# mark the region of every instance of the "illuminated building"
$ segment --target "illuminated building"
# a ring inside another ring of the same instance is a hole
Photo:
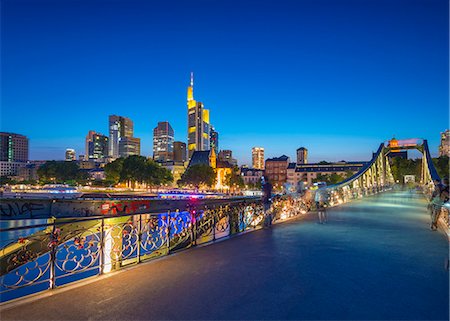
[[[108,155],[114,159],[120,157],[126,157],[125,154],[120,154],[120,141],[125,138],[133,138],[133,122],[128,118],[120,116],[114,115],[109,115],[109,150]],[[126,150],[125,145],[123,143],[122,150]]]
[[[227,162],[232,165],[235,166],[237,166],[237,160],[232,157],[232,151],[230,150],[221,150],[218,155],[218,159],[223,162]]]
[[[193,90],[193,73],[191,73],[191,77],[190,86],[188,86],[187,93],[188,122],[188,157],[191,158],[194,151],[205,151],[210,149],[210,129],[209,110],[204,108],[204,103],[198,102],[194,99]]]
[[[28,139],[26,136],[18,134],[5,132],[0,132],[0,176],[8,176],[17,175],[19,168],[24,167],[26,162],[28,161],[29,149],[29,144]]]
[[[219,152],[219,133],[216,131],[215,131],[214,127],[211,126],[210,131],[210,149],[214,149],[215,153],[218,154]]]
[[[320,175],[326,175],[337,174],[343,177],[347,176],[350,171],[353,174],[361,170],[361,168],[365,166],[368,162],[339,162],[335,163],[319,163],[303,164],[289,163],[287,170],[287,182],[293,185],[297,185],[299,181],[303,181],[309,186],[311,186],[314,180]]]
[[[298,148],[296,152],[297,152],[297,164],[307,164],[308,150],[306,148],[302,147],[301,147],[299,148]]]
[[[119,153],[120,157],[126,158],[126,157],[134,155],[140,155],[140,140],[139,138],[131,137],[124,137],[120,139],[119,144]]]
[[[99,133],[94,132],[90,131],[86,140],[87,142],[87,153],[85,156],[86,160],[103,161],[108,157],[108,150],[109,146],[108,141],[108,137]],[[88,139],[89,136],[89,141]]]
[[[266,160],[265,165],[265,174],[268,178],[272,185],[276,188],[281,187],[287,180],[287,168],[290,160],[288,156],[284,155],[274,158],[270,158]]]
[[[186,152],[186,144],[183,142],[177,141],[173,143],[173,154],[174,152],[173,160],[176,162],[183,162],[183,163],[187,161]]]
[[[260,169],[252,168],[241,168],[241,176],[243,179],[245,185],[252,185],[258,188],[260,188],[261,182],[261,178],[264,174],[264,170]]]
[[[158,122],[158,126],[154,128],[153,135],[153,159],[158,162],[162,162],[171,161],[174,159],[174,132],[172,128],[168,122]]]
[[[76,159],[76,154],[74,149],[66,149],[65,156],[65,160],[68,161],[75,161]]]
[[[214,169],[216,173],[216,184],[215,189],[227,189],[230,187],[225,185],[225,180],[226,176],[232,173],[232,166],[229,162],[225,161],[217,160],[217,158],[214,150],[200,151],[194,151],[190,160],[188,167],[195,165],[200,164],[208,165]]]
[[[253,147],[252,150],[252,166],[255,170],[256,169],[264,170],[264,148],[262,147]]]
[[[447,129],[446,131],[441,133],[441,138],[439,148],[439,156],[446,156],[450,157],[450,130]]]

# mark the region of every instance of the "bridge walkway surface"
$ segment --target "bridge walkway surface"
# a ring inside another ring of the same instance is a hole
[[[253,319],[356,320],[449,320],[449,276],[444,264],[448,257],[448,240],[443,233],[430,231],[425,199],[418,195],[412,196],[407,192],[392,192],[370,197],[330,209],[328,225],[316,224],[316,216],[312,213],[302,218],[276,225],[271,230],[260,230],[207,246],[199,247],[131,268],[109,276],[101,277],[82,285],[48,292],[31,301],[2,307],[1,320],[163,320],[188,319],[215,320],[221,319],[234,320]]]

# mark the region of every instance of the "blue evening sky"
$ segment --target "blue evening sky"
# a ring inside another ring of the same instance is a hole
[[[241,165],[250,162],[252,145],[265,147],[267,157],[286,155],[294,157],[296,148],[303,146],[309,149],[310,161],[368,160],[381,142],[391,138],[428,138],[433,155],[437,154],[440,132],[449,127],[449,39],[448,0],[442,0],[196,0],[184,1],[88,0],[84,1],[66,0],[43,1],[3,0],[1,10],[1,51],[2,61],[1,130],[23,134],[30,138],[30,159],[62,159],[66,148],[74,148],[78,154],[84,154],[84,140],[89,129],[107,134],[108,114],[129,116],[135,123],[135,136],[141,138],[142,155],[152,155],[152,132],[158,121],[169,121],[174,129],[176,140],[186,141],[186,90],[191,70],[195,73],[194,96],[210,109],[212,122],[220,136],[220,149],[231,149]]]

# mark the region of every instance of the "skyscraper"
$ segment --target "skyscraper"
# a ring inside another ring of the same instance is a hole
[[[158,122],[158,126],[154,128],[153,135],[153,159],[158,162],[172,161],[174,157],[173,153],[174,151],[174,132],[172,128],[168,122]]]
[[[89,142],[87,158],[90,160],[104,161],[103,160],[108,157],[108,137],[99,133],[94,133],[92,136],[92,140],[93,141]]]
[[[121,140],[125,138],[133,138],[133,122],[128,118],[120,116],[114,115],[109,115],[109,151],[108,155],[113,158],[126,157],[125,155],[120,154],[120,147],[119,145]],[[125,150],[124,146],[121,150]]]
[[[176,141],[173,145],[174,156],[173,160],[176,162],[183,162],[183,163],[187,161],[186,152],[186,144],[183,142]]]
[[[441,133],[441,138],[439,148],[439,156],[446,156],[450,157],[450,130],[447,129],[447,130]]]
[[[297,152],[297,163],[298,165],[303,164],[307,164],[308,150],[306,148],[302,147],[301,147],[299,148],[298,148],[296,152]]]
[[[65,160],[68,161],[74,161],[76,160],[76,156],[75,151],[74,149],[66,149],[65,156]]]
[[[130,137],[122,137],[119,142],[119,153],[120,157],[126,158],[126,157],[134,155],[140,155],[140,138]]]
[[[8,176],[17,174],[19,168],[25,166],[25,164],[28,160],[29,154],[29,146],[28,139],[26,136],[18,134],[5,132],[0,132],[0,176]]]
[[[211,126],[210,131],[210,149],[214,149],[216,154],[216,156],[219,152],[219,133],[216,131],[215,130],[213,126]]]
[[[194,151],[202,151],[210,149],[210,129],[209,110],[204,108],[203,103],[194,100],[193,89],[193,73],[191,73],[191,78],[190,85],[187,90],[188,123],[188,150],[189,158],[191,157]]]
[[[256,169],[264,170],[264,148],[262,147],[253,147],[252,150],[252,166],[255,170]]]

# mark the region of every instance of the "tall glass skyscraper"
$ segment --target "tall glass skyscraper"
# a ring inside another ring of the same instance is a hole
[[[187,90],[188,123],[188,155],[190,159],[194,151],[204,151],[210,149],[210,123],[209,110],[204,108],[204,103],[198,102],[194,99],[193,90],[193,73],[191,73],[191,78],[190,85]]]
[[[127,140],[127,144],[131,141],[135,141],[133,139],[133,123],[131,119],[125,117],[114,115],[109,115],[109,150],[108,155],[113,158],[126,157],[130,155],[121,155],[120,150],[120,141],[126,138],[132,140]],[[127,150],[129,149],[124,147],[122,150]]]

